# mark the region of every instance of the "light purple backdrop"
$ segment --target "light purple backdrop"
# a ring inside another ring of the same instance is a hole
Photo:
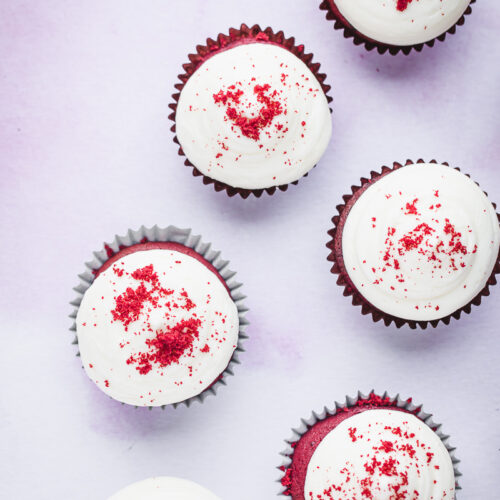
[[[463,473],[461,500],[498,500],[499,446],[499,286],[470,316],[424,333],[375,325],[344,298],[327,264],[326,234],[335,206],[358,178],[393,160],[432,158],[449,162],[470,173],[495,200],[500,200],[499,93],[500,67],[499,1],[480,0],[464,26],[444,43],[408,57],[379,56],[347,42],[318,9],[319,0],[147,0],[4,0],[0,6],[1,215],[0,324],[2,339],[0,417],[0,497],[19,500],[103,500],[128,483],[154,475],[178,475],[198,481],[226,500],[273,500],[283,440],[302,417],[360,389],[376,388],[412,397],[441,421],[457,447]],[[151,224],[189,226],[224,252],[244,284],[251,312],[250,341],[235,376],[217,397],[188,409],[150,411],[122,406],[105,397],[85,376],[68,332],[71,290],[91,253],[118,232]],[[274,26],[304,43],[327,73],[334,95],[334,136],[326,154],[312,174],[287,192],[260,199],[230,199],[192,177],[173,145],[167,106],[181,65],[198,42],[243,22]]]

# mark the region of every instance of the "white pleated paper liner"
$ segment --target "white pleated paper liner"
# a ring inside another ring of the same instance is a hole
[[[279,497],[291,499],[288,488],[283,485],[282,481],[292,463],[295,443],[299,441],[306,432],[319,422],[337,414],[339,409],[352,408],[358,407],[358,401],[368,401],[373,397],[388,401],[384,404],[380,404],[379,408],[398,408],[406,410],[416,416],[435,432],[447,449],[453,465],[455,480],[455,490],[461,490],[458,479],[462,475],[457,468],[460,461],[456,458],[455,453],[456,448],[449,444],[449,436],[444,434],[441,429],[442,424],[436,424],[432,418],[432,414],[427,413],[422,410],[422,405],[414,405],[411,398],[404,399],[397,395],[391,398],[386,391],[380,397],[373,389],[367,396],[358,391],[355,397],[346,396],[345,402],[341,403],[335,402],[335,406],[331,409],[325,406],[321,413],[317,413],[313,411],[311,416],[307,419],[302,418],[299,427],[292,429],[292,436],[286,440],[286,448],[280,454],[285,458],[278,468],[282,474],[277,481],[281,487],[279,493]]]
[[[162,228],[156,225],[150,228],[142,226],[137,230],[128,230],[127,234],[123,236],[116,235],[113,241],[104,245],[102,250],[93,252],[94,259],[85,263],[86,270],[79,276],[80,282],[74,289],[78,296],[70,303],[75,307],[70,316],[74,321],[70,329],[75,335],[73,344],[78,344],[78,339],[76,333],[76,319],[79,307],[86,291],[92,285],[96,273],[110,257],[127,247],[137,244],[148,242],[170,242],[177,243],[192,249],[213,265],[225,282],[230,292],[232,298],[237,307],[239,322],[239,333],[237,346],[226,369],[214,383],[195,396],[172,404],[173,408],[183,404],[189,407],[195,400],[202,403],[209,394],[215,395],[221,385],[226,385],[226,379],[229,375],[233,375],[234,364],[239,364],[239,353],[244,352],[243,343],[248,337],[245,332],[248,322],[244,317],[248,309],[243,302],[246,296],[241,293],[242,284],[233,279],[237,272],[229,270],[229,261],[220,258],[221,253],[212,249],[211,244],[203,242],[200,235],[194,235],[191,229],[181,229],[172,225]],[[162,405],[162,409],[171,405]]]

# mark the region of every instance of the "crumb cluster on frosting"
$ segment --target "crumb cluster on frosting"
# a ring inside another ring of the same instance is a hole
[[[232,131],[238,133],[234,127],[238,127],[242,135],[258,142],[261,132],[265,132],[269,138],[274,130],[265,130],[270,128],[274,118],[286,112],[280,100],[286,101],[286,97],[282,96],[283,90],[272,89],[270,84],[255,84],[255,78],[246,85],[251,88],[247,90],[251,97],[255,97],[260,106],[256,110],[256,106],[250,101],[244,102],[245,93],[243,84],[240,80],[229,86],[227,90],[221,90],[217,93],[213,95],[214,102],[224,107],[226,111],[224,120],[230,120],[234,125]],[[275,124],[275,129],[283,134],[287,132],[287,129],[283,129],[283,124]]]
[[[397,10],[401,11],[401,12],[407,9],[408,5],[413,1],[411,0],[397,0],[397,4],[396,6]]]

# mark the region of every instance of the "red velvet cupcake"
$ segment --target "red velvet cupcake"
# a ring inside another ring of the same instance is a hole
[[[343,29],[345,38],[353,38],[355,45],[364,45],[367,50],[373,50],[375,47],[380,54],[388,52],[394,55],[400,52],[407,54],[412,50],[421,51],[424,45],[433,46],[436,40],[444,41],[447,34],[454,34],[457,26],[464,24],[465,18],[472,10],[470,5],[476,0],[323,0],[319,8],[326,11],[326,19],[334,21],[334,29]]]
[[[216,191],[225,191],[230,197],[238,194],[245,198],[252,194],[259,197],[264,191],[271,195],[278,189],[285,191],[289,184],[295,184],[313,168],[322,156],[330,140],[332,128],[329,104],[331,99],[327,94],[330,88],[325,82],[326,75],[319,73],[320,64],[312,62],[313,54],[306,54],[303,45],[296,45],[294,38],[285,38],[283,31],[275,32],[270,28],[262,29],[256,25],[250,28],[243,24],[240,29],[229,29],[229,35],[219,34],[216,40],[208,39],[205,46],[197,46],[197,52],[189,56],[190,62],[183,66],[185,73],[180,75],[170,117],[174,122],[175,142],[179,144],[179,153],[186,156],[186,165],[192,167],[194,176],[202,176],[204,184],[213,184]]]
[[[281,468],[282,494],[294,500],[339,500],[369,498],[395,498],[402,499],[455,498],[455,492],[459,487],[457,479],[460,475],[456,467],[458,462],[448,442],[448,438],[432,420],[431,415],[423,412],[422,407],[413,405],[411,399],[391,398],[386,393],[381,397],[372,392],[367,397],[358,392],[357,398],[347,398],[344,404],[335,403],[335,409],[326,409],[319,415],[314,412],[309,420],[303,420],[300,428],[294,429],[292,438],[287,441],[287,448],[283,453],[285,461]]]
[[[344,288],[344,296],[352,295],[352,305],[362,305],[362,314],[371,314],[375,322],[382,319],[387,326],[394,322],[398,328],[407,323],[411,328],[435,326],[442,320],[447,325],[452,317],[458,319],[462,312],[469,313],[472,305],[479,305],[483,296],[489,295],[489,286],[496,283],[495,273],[500,272],[499,246],[500,242],[499,216],[485,193],[467,176],[445,164],[420,160],[416,164],[409,160],[403,165],[395,162],[392,168],[383,167],[380,173],[372,172],[370,179],[362,178],[360,186],[352,186],[352,194],[344,195],[344,204],[338,206],[339,215],[333,217],[334,228],[328,232],[332,239],[327,245],[331,252],[327,259],[334,263],[331,272],[338,275],[337,283]]]
[[[194,400],[203,401],[208,394],[215,394],[217,388],[232,371],[232,363],[238,363],[238,352],[242,351],[242,343],[245,338],[244,297],[239,291],[241,285],[233,280],[234,273],[228,270],[228,262],[220,259],[219,255],[189,231],[173,227],[163,228],[155,227],[148,229],[144,227],[116,239],[99,252],[94,253],[96,259],[86,264],[88,270],[80,276],[81,284],[75,288],[79,297],[72,303],[76,308],[72,316],[75,320],[72,329],[75,333],[83,366],[87,374],[101,390],[114,399],[131,405],[148,407],[183,404],[189,405]]]

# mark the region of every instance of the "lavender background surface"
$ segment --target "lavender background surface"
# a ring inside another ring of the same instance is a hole
[[[420,54],[394,57],[369,53],[344,39],[318,9],[319,0],[208,0],[43,0],[3,0],[0,5],[0,146],[1,150],[0,225],[2,240],[0,275],[1,386],[0,409],[0,497],[19,500],[103,500],[128,483],[155,475],[175,475],[192,479],[211,489],[224,500],[276,499],[279,453],[299,419],[360,389],[398,392],[424,404],[450,435],[462,461],[461,500],[498,500],[498,473],[500,469],[499,310],[500,287],[459,322],[422,332],[374,324],[346,300],[329,271],[326,231],[342,195],[362,176],[394,160],[434,158],[462,168],[500,203],[499,89],[500,71],[499,1],[479,0],[459,33]],[[72,289],[90,254],[116,233],[152,224],[191,227],[224,253],[244,283],[250,307],[247,352],[229,385],[201,406],[151,411],[123,406],[107,398],[85,377],[69,332]],[[167,108],[181,65],[197,44],[242,22],[269,25],[295,37],[315,54],[333,87],[334,136],[324,158],[311,175],[285,193],[259,199],[230,199],[190,175],[173,142]]]

